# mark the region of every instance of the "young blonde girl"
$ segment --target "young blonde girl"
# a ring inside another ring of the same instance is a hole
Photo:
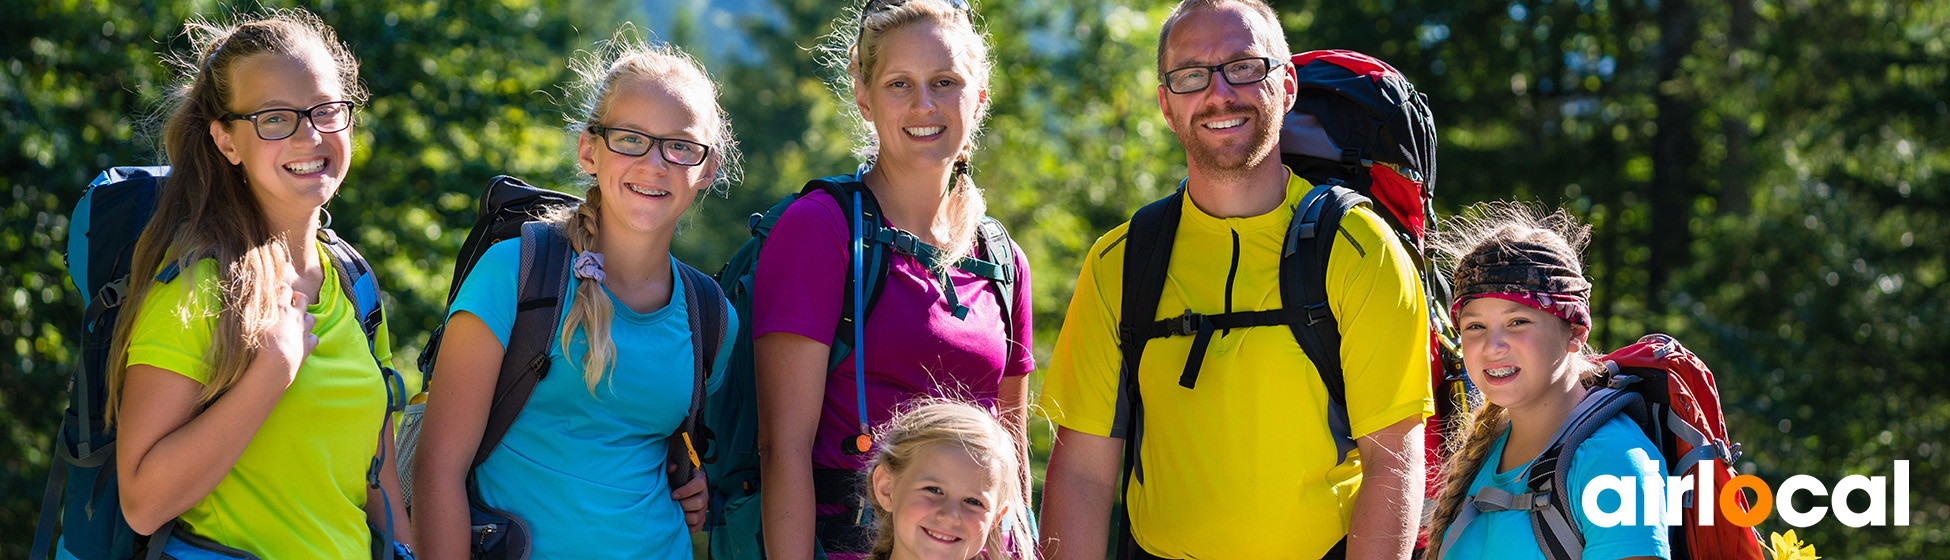
[[[165,123],[163,144],[173,171],[160,185],[156,209],[134,252],[131,296],[124,306],[110,360],[107,419],[118,431],[116,462],[122,511],[134,531],[150,535],[175,520],[174,530],[265,558],[368,556],[373,549],[368,520],[383,526],[389,508],[401,534],[406,529],[392,453],[387,453],[378,478],[392,504],[367,483],[368,465],[378,453],[388,399],[379,364],[392,357],[383,321],[370,343],[338,278],[351,271],[337,270],[318,239],[324,206],[342,186],[352,156],[352,111],[364,98],[356,62],[327,26],[306,11],[270,11],[226,26],[194,21],[187,24],[196,52],[178,63],[186,70]]]
[[[1480,512],[1465,526],[1455,524],[1474,498],[1490,487],[1512,495],[1526,493],[1524,474],[1603,371],[1584,349],[1593,320],[1589,302],[1591,283],[1584,277],[1580,254],[1589,229],[1561,210],[1549,213],[1522,204],[1492,203],[1474,207],[1446,226],[1438,245],[1455,265],[1456,300],[1451,310],[1461,331],[1462,352],[1468,375],[1485,399],[1463,426],[1446,461],[1429,536],[1436,557],[1451,560],[1482,558],[1543,558],[1525,508]],[[1622,415],[1603,426],[1575,450],[1567,496],[1583,496],[1583,486],[1597,476],[1663,477],[1665,472],[1660,453],[1632,421]],[[1589,522],[1579,498],[1569,502],[1585,541],[1582,559],[1667,558],[1670,554],[1664,526],[1597,527]]]
[[[576,160],[589,183],[583,204],[545,218],[559,226],[576,256],[559,329],[547,352],[552,374],[542,378],[495,450],[476,468],[471,461],[484,433],[499,369],[514,323],[521,239],[498,242],[483,255],[455,295],[433,377],[440,388],[428,398],[415,466],[415,524],[424,537],[422,558],[465,559],[470,553],[469,483],[484,506],[509,512],[526,523],[532,537],[532,558],[691,558],[690,532],[701,526],[706,499],[702,477],[673,484],[667,477],[668,437],[687,416],[694,379],[694,353],[702,350],[688,324],[687,306],[727,303],[688,301],[670,245],[680,218],[700,196],[735,176],[737,150],[714,83],[698,63],[672,46],[648,46],[621,33],[577,64],[581,79],[572,89],[583,99],[570,117],[578,145]]]
[[[876,447],[870,465],[866,492],[870,495],[877,536],[868,558],[875,560],[966,560],[977,557],[1034,559],[1033,538],[1027,531],[1023,463],[1015,437],[987,410],[965,402],[930,400],[890,420],[875,436]]]

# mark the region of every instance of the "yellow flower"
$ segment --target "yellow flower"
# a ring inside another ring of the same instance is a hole
[[[1771,545],[1769,549],[1774,560],[1819,560],[1814,547],[1800,541],[1793,530],[1789,530],[1785,535],[1777,532],[1770,535]]]

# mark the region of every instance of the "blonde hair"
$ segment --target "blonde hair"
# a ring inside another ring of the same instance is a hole
[[[1548,247],[1581,271],[1583,267],[1580,255],[1588,240],[1589,228],[1562,209],[1547,210],[1540,205],[1500,201],[1480,203],[1445,221],[1431,241],[1440,260],[1454,273],[1473,255],[1499,248],[1514,242],[1528,242]],[[1468,417],[1452,424],[1441,468],[1441,483],[1435,497],[1436,507],[1426,531],[1431,542],[1439,541],[1460,512],[1468,489],[1484,464],[1490,449],[1508,427],[1510,419],[1508,410],[1477,396]],[[1589,387],[1603,375],[1605,369],[1590,360],[1588,348],[1573,358],[1589,366],[1580,373],[1583,384]]]
[[[885,560],[890,557],[895,543],[895,533],[891,526],[892,514],[877,498],[873,490],[870,473],[883,467],[896,477],[918,458],[923,450],[938,445],[955,445],[980,464],[989,466],[989,482],[997,489],[998,503],[992,505],[991,511],[1007,508],[985,537],[984,546],[990,557],[1007,557],[1002,552],[1012,543],[1021,560],[1035,560],[1035,543],[1026,524],[1026,466],[1023,462],[1023,451],[1008,429],[988,410],[966,402],[943,399],[924,399],[883,425],[874,436],[875,453],[866,471],[864,490],[874,511],[877,537],[868,558],[875,560]],[[1014,519],[1014,525],[1005,531],[1004,521]]]
[[[571,66],[578,78],[569,88],[574,104],[568,117],[570,134],[581,136],[590,125],[601,123],[608,114],[610,100],[623,83],[638,80],[667,82],[707,96],[710,103],[711,136],[707,143],[719,165],[711,183],[721,195],[728,194],[729,184],[740,179],[740,154],[728,115],[719,102],[719,88],[699,62],[681,50],[668,44],[649,45],[636,37],[633,25],[625,24],[611,39],[580,55]],[[583,358],[584,381],[592,394],[606,376],[616,353],[610,330],[614,307],[599,282],[578,278],[574,280],[575,301],[563,319],[559,335],[566,356],[574,332],[579,328],[586,332],[587,348]],[[575,252],[592,251],[597,243],[603,198],[591,175],[581,179],[586,193],[582,205],[555,209],[541,218],[560,225]]]
[[[878,71],[885,37],[890,32],[913,24],[932,23],[946,27],[958,38],[955,59],[969,63],[973,70],[974,86],[985,89],[989,85],[993,66],[987,36],[974,25],[974,10],[965,12],[942,0],[909,0],[901,4],[877,10],[863,16],[858,8],[846,10],[834,24],[835,31],[827,38],[822,62],[836,74],[831,86],[853,113],[858,132],[856,154],[870,162],[878,156],[878,139],[865,117],[857,112],[855,85],[867,82]],[[972,253],[980,221],[986,213],[986,203],[982,190],[973,182],[970,162],[988,112],[989,104],[983,103],[977,115],[967,143],[956,157],[955,170],[951,176],[947,204],[954,221],[950,237],[942,240],[942,258],[936,264],[934,272],[943,274]]]
[[[269,338],[283,307],[291,303],[279,299],[289,261],[288,244],[311,243],[306,239],[284,239],[270,226],[241,166],[232,164],[216,145],[209,126],[231,112],[229,102],[235,98],[235,66],[244,59],[263,54],[325,58],[336,73],[343,99],[361,102],[366,96],[358,81],[358,64],[333,31],[314,15],[301,9],[280,9],[245,16],[227,25],[196,19],[188,21],[184,32],[194,44],[193,53],[165,58],[180,74],[169,92],[160,133],[162,147],[173,171],[159,183],[155,211],[135,245],[129,277],[130,296],[122,304],[108,362],[106,421],[113,426],[126,379],[126,360],[135,318],[156,281],[153,275],[168,261],[186,273],[175,281],[198,283],[193,273],[197,260],[216,259],[217,313],[210,346],[203,359],[211,371],[196,396],[195,407],[202,409],[235,385]],[[185,322],[203,318],[183,316]]]

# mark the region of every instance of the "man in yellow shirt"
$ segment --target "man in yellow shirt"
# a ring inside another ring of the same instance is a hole
[[[1333,395],[1289,325],[1300,303],[1283,302],[1280,275],[1295,209],[1314,186],[1281,166],[1275,148],[1282,117],[1292,106],[1297,84],[1284,64],[1291,56],[1274,13],[1258,0],[1188,0],[1166,20],[1160,42],[1160,107],[1186,151],[1189,176],[1178,204],[1166,205],[1177,221],[1155,312],[1148,319],[1212,320],[1218,317],[1281,317],[1232,328],[1187,324],[1159,338],[1124,329],[1127,284],[1138,282],[1125,268],[1129,223],[1098,239],[1085,261],[1043,389],[1042,408],[1060,426],[1046,476],[1042,533],[1050,558],[1098,560],[1113,537],[1120,539],[1121,558],[1406,558],[1413,544],[1422,502],[1422,420],[1434,412],[1427,381],[1428,317],[1412,260],[1379,217],[1365,207],[1353,207],[1340,221],[1325,270],[1326,303],[1339,325],[1343,395]],[[1129,534],[1121,535],[1111,507],[1124,484]],[[1137,358],[1136,380],[1126,379],[1129,356]]]

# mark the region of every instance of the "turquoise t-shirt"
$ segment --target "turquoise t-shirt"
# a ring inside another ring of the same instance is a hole
[[[1582,497],[1587,483],[1600,475],[1631,476],[1641,482],[1647,477],[1665,477],[1666,471],[1661,455],[1633,422],[1621,415],[1603,425],[1575,451],[1571,466],[1569,503],[1585,540],[1584,560],[1606,560],[1646,556],[1671,558],[1667,527],[1642,525],[1646,507],[1660,507],[1640,499],[1637,510],[1640,524],[1607,528],[1594,525],[1583,512]],[[1489,557],[1504,560],[1545,560],[1533,531],[1528,511],[1507,510],[1480,514],[1460,535],[1452,548],[1442,556],[1446,560],[1470,560]],[[1488,484],[1515,495],[1526,491],[1522,475],[1529,463],[1508,471],[1495,472],[1508,439],[1508,430],[1496,441],[1468,492],[1471,496]],[[1617,511],[1620,498],[1615,492],[1604,492],[1597,501],[1603,511]]]
[[[659,558],[677,560],[692,558],[691,538],[665,473],[666,437],[678,427],[689,409],[695,365],[686,294],[680,284],[665,307],[646,313],[632,312],[605,289],[614,310],[610,335],[615,348],[612,370],[591,395],[580,365],[587,345],[579,328],[572,345],[574,361],[564,356],[558,334],[549,351],[551,366],[497,448],[474,473],[483,502],[515,514],[528,523],[534,537],[532,558]],[[514,323],[520,240],[497,243],[484,254],[461,287],[448,313],[467,311],[481,318],[505,348]],[[710,380],[717,383],[732,345],[723,344]],[[574,304],[573,282],[561,308],[566,312]],[[728,332],[737,332],[736,314],[728,314]]]

